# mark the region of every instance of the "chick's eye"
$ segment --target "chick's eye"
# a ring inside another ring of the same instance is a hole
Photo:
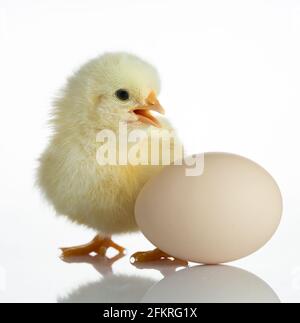
[[[129,93],[128,91],[123,89],[120,89],[116,91],[115,94],[117,98],[123,101],[127,101],[129,98]]]

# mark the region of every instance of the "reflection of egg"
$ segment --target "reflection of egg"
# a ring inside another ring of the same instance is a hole
[[[147,183],[138,197],[135,210],[137,223],[144,234],[152,243],[163,251],[175,257],[201,263],[214,264],[232,261],[246,256],[254,252],[264,245],[273,235],[279,224],[282,212],[282,199],[280,191],[275,181],[262,167],[247,159],[236,155],[220,153],[206,153],[203,160],[204,166],[202,176],[186,176],[186,165],[174,165],[165,167],[160,174]]]
[[[195,266],[197,267],[186,268],[166,277],[150,288],[141,301],[147,303],[214,303],[280,303],[280,300],[271,287],[262,280],[253,274],[241,269],[227,266]],[[178,293],[173,291],[181,291]]]

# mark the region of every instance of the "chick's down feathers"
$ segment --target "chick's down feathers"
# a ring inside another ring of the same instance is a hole
[[[144,184],[161,170],[162,165],[100,165],[96,159],[97,150],[100,146],[96,139],[98,132],[107,128],[118,135],[120,122],[127,123],[129,130],[137,128],[147,133],[153,126],[142,124],[132,112],[132,107],[142,104],[150,91],[154,91],[158,95],[160,86],[157,72],[152,66],[133,55],[122,53],[114,53],[104,55],[92,60],[80,68],[68,81],[59,98],[55,101],[52,120],[53,132],[50,142],[40,159],[40,165],[38,171],[38,183],[46,198],[54,207],[58,214],[66,216],[72,221],[94,229],[106,235],[135,231],[138,229],[134,218],[134,207],[137,196]],[[115,95],[117,89],[126,89],[130,95],[127,101],[121,102]],[[173,131],[167,121],[161,119],[162,127],[160,131],[164,130]]]

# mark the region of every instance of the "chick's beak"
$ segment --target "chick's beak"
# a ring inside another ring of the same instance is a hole
[[[162,127],[159,121],[151,114],[151,110],[157,112],[164,115],[165,111],[164,110],[157,99],[154,91],[151,91],[146,99],[146,101],[144,105],[138,106],[136,107],[132,110],[134,114],[138,116],[139,121],[148,124],[158,127]]]

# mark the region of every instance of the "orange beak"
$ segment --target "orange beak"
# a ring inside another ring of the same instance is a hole
[[[138,117],[139,121],[144,122],[142,123],[150,124],[157,127],[161,127],[161,125],[159,121],[151,114],[151,110],[157,112],[164,115],[165,111],[164,110],[157,99],[154,91],[151,91],[148,96],[146,100],[146,104],[141,106],[136,107],[132,110]]]

